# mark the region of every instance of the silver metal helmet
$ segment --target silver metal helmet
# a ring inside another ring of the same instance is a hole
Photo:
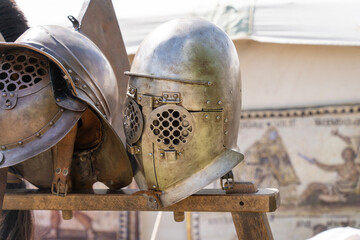
[[[223,31],[208,21],[193,18],[173,20],[162,25],[152,32],[142,43],[134,58],[130,73],[126,72],[130,77],[124,115],[124,127],[129,152],[134,155],[138,163],[139,169],[136,179],[141,188],[160,192],[159,197],[163,206],[168,206],[194,193],[228,172],[244,158],[237,148],[237,139],[241,107],[241,91],[240,68],[237,52],[231,40]]]

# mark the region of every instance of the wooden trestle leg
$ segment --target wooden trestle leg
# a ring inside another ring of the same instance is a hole
[[[273,240],[273,236],[271,230],[266,213],[264,212],[232,212],[232,216],[234,224],[236,229],[237,235],[239,240]],[[251,194],[257,192],[257,188],[255,184],[251,182],[235,182],[232,189],[226,190],[226,194]],[[243,206],[250,203],[244,201],[240,201],[239,204]]]

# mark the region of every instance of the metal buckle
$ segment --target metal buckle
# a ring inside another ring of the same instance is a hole
[[[222,189],[225,190],[233,189],[235,183],[234,178],[234,176],[232,170],[230,171],[226,174],[220,178],[220,184]]]
[[[69,184],[65,183],[65,191],[64,193],[60,193],[60,181],[56,182],[58,183],[52,183],[51,190],[52,194],[58,196],[65,197],[67,195],[68,185]],[[54,190],[54,186],[56,186],[56,193]]]

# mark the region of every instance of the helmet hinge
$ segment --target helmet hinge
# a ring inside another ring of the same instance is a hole
[[[177,104],[181,102],[181,96],[179,92],[164,92],[162,96],[162,101],[163,103],[172,104]]]

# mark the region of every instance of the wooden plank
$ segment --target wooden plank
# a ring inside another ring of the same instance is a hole
[[[22,189],[20,190],[7,190],[4,198],[3,209],[8,210],[84,210],[109,211],[113,210],[120,211],[155,211],[147,206],[147,200],[142,196],[133,194],[138,190],[124,190],[120,191],[98,190],[86,193],[85,192],[77,193],[69,193],[65,198],[53,195],[46,191]],[[188,212],[192,211],[201,212],[271,212],[276,210],[279,205],[279,191],[276,189],[259,189],[256,193],[226,194],[225,191],[218,189],[205,189],[171,206],[157,210],[158,211]]]

